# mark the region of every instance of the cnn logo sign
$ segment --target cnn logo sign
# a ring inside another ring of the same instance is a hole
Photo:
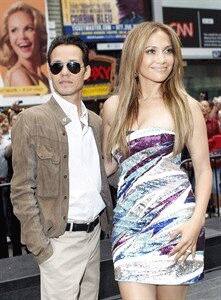
[[[186,23],[188,22],[182,22],[184,23],[178,22],[173,22],[169,24],[176,32],[179,37],[193,37],[194,35],[194,26],[192,22]]]

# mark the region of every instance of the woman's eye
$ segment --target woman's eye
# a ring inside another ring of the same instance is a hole
[[[146,49],[146,53],[149,54],[154,54],[155,52],[155,50],[153,49]]]
[[[166,53],[170,53],[168,54],[173,53],[174,53],[174,52],[173,48],[168,48],[167,50],[166,48]]]
[[[11,33],[15,33],[17,30],[17,28],[13,28],[10,30]]]
[[[35,29],[34,28],[30,26],[31,27],[27,27],[26,30],[31,32]]]

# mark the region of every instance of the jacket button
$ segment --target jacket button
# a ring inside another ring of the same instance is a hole
[[[67,177],[66,173],[64,176],[65,180]]]
[[[66,216],[63,216],[63,220],[66,220]]]
[[[67,158],[67,155],[65,154],[64,153],[63,158]]]
[[[64,199],[67,199],[67,196],[65,194]]]
[[[65,132],[62,133],[64,137],[66,134]]]

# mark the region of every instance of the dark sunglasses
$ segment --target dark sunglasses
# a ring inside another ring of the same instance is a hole
[[[67,68],[72,74],[78,74],[80,71],[84,66],[81,66],[80,63],[79,63],[75,61],[71,60],[65,63],[61,62],[55,62],[49,65],[50,70],[53,75],[55,75],[59,74],[62,70],[65,64]]]

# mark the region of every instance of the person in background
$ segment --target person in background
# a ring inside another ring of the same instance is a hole
[[[16,122],[18,114],[16,113],[14,113],[10,115],[10,123],[11,129],[13,127]]]
[[[44,16],[35,8],[21,1],[17,1],[10,6],[4,16],[3,29],[0,38],[0,64],[8,68],[3,79],[5,86],[22,86],[39,85],[40,82],[45,84],[49,88],[48,80],[40,68],[46,61],[47,35]]]
[[[199,101],[203,101],[204,100],[208,101],[209,99],[208,91],[206,90],[204,90],[200,92],[199,97]]]
[[[8,248],[7,237],[9,235],[12,249],[13,256],[22,255],[22,249],[20,239],[20,223],[17,218],[14,214],[10,198],[10,185],[8,185],[11,180],[13,172],[12,167],[12,158],[11,135],[11,129],[15,124],[18,113],[20,109],[15,107],[14,103],[12,106],[15,110],[12,109],[9,116],[10,118],[10,124],[6,114],[2,113],[0,115],[0,183],[5,184],[0,189],[1,209],[1,217],[0,226],[1,230],[0,245],[1,243],[0,257],[9,257]]]
[[[10,141],[4,138],[3,132],[3,128],[5,127],[0,126],[0,183],[6,183],[7,181],[8,169],[7,162],[5,156],[5,152],[6,148],[10,143]]]
[[[209,114],[210,119],[211,118],[214,118],[218,120],[219,120],[219,119],[218,115],[220,110],[221,110],[221,96],[217,97],[214,97],[212,102],[208,102],[210,103],[211,110]]]
[[[10,127],[9,120],[7,115],[3,113],[2,112],[0,117],[1,119],[0,125],[2,130],[2,138],[5,140],[10,141],[11,139]]]
[[[145,22],[136,26],[128,35],[123,45],[120,69],[118,94],[111,97],[105,101],[103,115],[104,137],[103,147],[106,171],[109,176],[119,168],[120,173],[117,202],[114,212],[112,240],[112,246],[115,277],[118,282],[122,299],[127,300],[185,300],[188,285],[199,282],[203,277],[205,236],[204,231],[205,215],[210,194],[212,173],[209,160],[208,143],[205,123],[198,102],[189,96],[184,88],[182,79],[183,67],[179,38],[170,26],[156,22]],[[186,173],[181,167],[180,154],[185,144],[190,152],[194,168],[196,180],[195,196]]]
[[[218,117],[219,130],[221,134],[221,110],[219,110],[217,115]]]
[[[15,256],[22,255],[21,234],[21,228],[19,220],[18,220],[13,211],[13,209],[10,197],[10,189],[8,188],[6,192],[7,200],[7,207],[8,227],[8,232],[10,239],[12,248],[13,256]],[[4,155],[7,161],[8,169],[7,178],[7,182],[10,183],[13,174],[12,161],[12,149],[11,140],[10,143],[6,146]],[[13,111],[13,113],[10,113],[10,136],[11,134],[11,130],[14,126],[18,116],[17,112]]]
[[[7,187],[3,184],[7,183],[8,168],[7,161],[5,157],[5,150],[9,142],[7,139],[3,139],[3,131],[1,127],[0,128],[0,258],[5,258],[9,256],[7,241],[8,226],[7,217],[7,205],[8,201],[7,196]]]
[[[200,106],[206,123],[207,133],[208,139],[212,138],[215,135],[220,134],[219,122],[218,122],[217,118],[213,117],[210,116],[211,111],[211,107],[209,102],[205,100],[204,100],[200,102]]]
[[[12,147],[13,175],[11,187],[11,197],[15,213],[21,222],[22,234],[22,241],[33,254],[37,260],[40,268],[41,286],[41,300],[47,300],[87,300],[97,300],[99,287],[100,253],[100,235],[101,227],[107,234],[111,231],[112,217],[112,203],[110,192],[101,154],[101,121],[100,117],[86,108],[82,101],[82,92],[84,81],[88,79],[91,71],[89,63],[87,45],[76,36],[59,36],[52,41],[48,53],[48,61],[50,76],[54,90],[52,98],[45,104],[28,109],[20,113],[12,132]]]

